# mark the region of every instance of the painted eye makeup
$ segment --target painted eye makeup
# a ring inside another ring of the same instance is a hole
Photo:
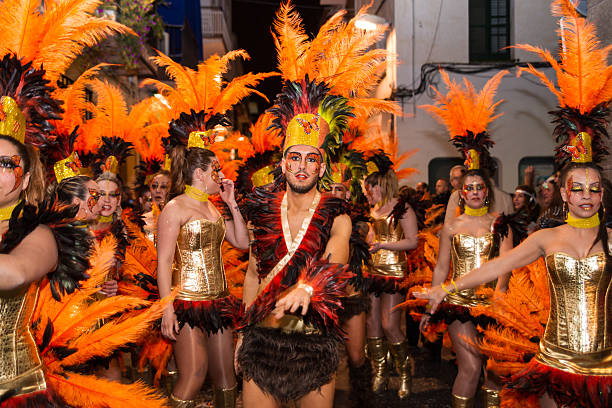
[[[482,191],[486,189],[486,185],[483,183],[475,183],[471,184],[465,185],[463,187],[463,191],[466,192],[478,191]]]
[[[119,192],[104,192],[104,191],[99,193],[100,198],[108,197],[113,198],[117,198],[121,195],[120,194]]]

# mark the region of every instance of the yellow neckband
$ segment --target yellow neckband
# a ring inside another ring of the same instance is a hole
[[[196,200],[201,202],[205,202],[208,201],[208,197],[209,195],[201,190],[190,185],[185,185],[185,189],[184,191],[186,195]]]
[[[100,215],[97,220],[100,223],[111,223],[113,220],[113,216],[112,214],[108,216],[104,216]]]
[[[600,224],[599,214],[597,213],[592,216],[588,218],[577,218],[568,213],[566,219],[566,223],[576,228],[581,228],[585,229],[592,228],[599,226]]]
[[[488,206],[484,206],[480,208],[474,209],[466,205],[464,208],[464,213],[470,216],[483,216],[487,214],[489,209]]]
[[[21,200],[20,200],[15,204],[13,205],[8,207],[0,208],[0,221],[3,221],[8,220],[11,218],[13,211],[21,202]]]

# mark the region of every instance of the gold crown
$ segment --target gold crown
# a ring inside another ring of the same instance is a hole
[[[187,147],[190,148],[195,147],[205,149],[209,146],[213,144],[215,140],[215,135],[213,129],[205,131],[192,131],[189,135],[188,143]]]
[[[465,166],[467,170],[476,170],[480,169],[480,156],[477,150],[473,149],[468,149],[470,150],[466,150],[465,157],[464,166]]]
[[[162,166],[162,170],[168,171],[168,173],[171,169],[171,161],[170,156],[166,154],[165,156],[164,154],[164,161]]]
[[[8,96],[2,96],[0,99],[1,103],[0,108],[0,133],[12,137],[22,143],[25,141],[26,121],[24,114],[19,108],[16,101],[12,98]]]
[[[72,152],[70,156],[65,159],[59,161],[54,164],[54,172],[58,183],[67,178],[74,177],[80,175],[81,163],[78,156],[77,152]]]
[[[100,166],[101,169],[103,173],[108,172],[115,174],[115,175],[118,174],[119,167],[119,163],[115,156],[110,156],[105,159],[105,160]]]
[[[571,138],[569,145],[565,146],[563,149],[571,155],[571,161],[578,163],[588,163],[593,161],[592,154],[591,137],[589,133],[585,132],[581,132]]]
[[[329,131],[329,126],[325,120],[319,114],[305,113],[301,113],[292,118],[288,125],[287,124],[285,141],[283,147],[283,153],[289,148],[296,145],[305,145],[314,147],[318,149],[321,147],[323,139]]]
[[[273,165],[268,165],[256,171],[255,171],[251,177],[251,181],[254,187],[260,187],[274,182],[274,176],[271,172],[274,170],[275,166]]]
[[[367,161],[367,175],[369,175],[376,172],[379,172],[379,169],[377,165],[373,161],[369,161],[368,163]]]

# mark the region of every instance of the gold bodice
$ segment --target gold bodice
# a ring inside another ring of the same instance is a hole
[[[497,251],[497,247],[494,233],[488,233],[478,237],[467,234],[460,233],[453,235],[451,249],[452,259],[452,277],[455,281],[470,272],[474,269],[479,267],[493,257]],[[447,302],[452,304],[469,307],[488,303],[487,299],[477,295],[476,291],[480,288],[463,290],[457,293],[447,296]],[[488,287],[495,288],[496,280],[480,287]]]
[[[42,369],[41,362],[33,336],[30,329],[30,322],[36,303],[38,292],[38,281],[26,287],[8,292],[3,292],[0,296],[0,396],[10,390],[17,390],[16,396],[47,389]]]
[[[557,252],[546,256],[550,297],[550,312],[544,336],[540,344],[539,360],[546,364],[564,370],[582,374],[612,375],[612,323],[611,319],[612,295],[612,273],[606,267],[605,254],[599,253],[583,258],[575,258],[563,253]]]
[[[382,249],[372,254],[372,263],[369,269],[371,274],[397,278],[404,278],[407,264],[406,256],[404,251],[395,251]],[[404,239],[403,229],[400,224],[394,225],[392,218],[389,215],[388,217],[375,219],[370,223],[374,234],[374,242],[386,243],[389,242],[396,242]]]
[[[229,293],[225,275],[222,257],[222,245],[225,235],[225,223],[223,217],[219,217],[215,222],[204,219],[195,220],[184,224],[181,228],[177,239],[173,267],[173,285],[181,288],[176,299],[195,301],[212,300],[228,296]]]

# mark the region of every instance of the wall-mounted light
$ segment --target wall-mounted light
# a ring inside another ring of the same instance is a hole
[[[359,17],[355,23],[355,27],[364,30],[370,31],[377,30],[384,27],[387,27],[389,24],[384,18],[376,15],[369,14],[365,14]]]

